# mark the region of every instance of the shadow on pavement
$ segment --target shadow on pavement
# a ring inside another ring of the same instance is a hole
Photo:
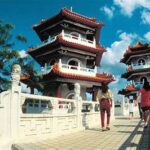
[[[150,150],[150,146],[149,148],[150,143],[150,131],[148,134],[148,132],[144,130],[145,131],[138,131],[138,130],[141,126],[142,120],[141,120],[136,127],[131,133],[131,134],[128,138],[122,145],[119,149],[120,150],[132,149],[133,148],[137,150]],[[135,143],[134,140],[136,139],[136,135],[139,135],[137,134],[142,134],[141,139],[139,139],[139,143]],[[129,132],[122,131],[118,131],[121,132],[127,133]],[[149,137],[147,136],[145,135],[149,135]],[[148,130],[147,128],[146,130]],[[145,140],[144,138],[145,136]],[[149,140],[148,142],[148,138]]]

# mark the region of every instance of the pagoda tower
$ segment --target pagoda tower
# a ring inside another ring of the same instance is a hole
[[[74,84],[79,83],[81,87],[81,95],[82,99],[86,100],[86,93],[90,93],[92,96],[92,100],[95,101],[97,92],[103,82],[107,84],[113,81],[114,79],[112,75],[105,73],[98,73],[97,68],[100,64],[101,59],[103,53],[107,50],[99,44],[100,31],[104,23],[96,22],[96,19],[86,17],[71,11],[65,8],[64,8],[56,15],[48,19],[42,21],[38,24],[33,26],[33,28],[41,40],[41,44],[37,47],[28,49],[28,54],[30,55],[41,65],[42,69],[41,73],[43,77],[39,82],[43,84],[44,88],[43,95],[52,96],[71,99],[74,95]]]
[[[137,95],[138,88],[137,87],[141,85],[146,81],[150,82],[150,46],[146,43],[137,42],[135,45],[131,46],[129,46],[125,53],[123,59],[122,57],[121,62],[127,65],[127,69],[126,73],[122,74],[122,78],[128,79],[126,80],[131,82],[130,83],[130,84],[126,86],[124,90],[119,91],[119,94],[126,95],[124,96],[130,98],[128,97],[132,96],[134,100],[135,99]]]

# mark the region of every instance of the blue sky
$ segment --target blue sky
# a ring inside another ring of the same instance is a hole
[[[98,21],[102,21],[106,25],[102,29],[100,37],[100,43],[106,47],[107,51],[104,55],[102,62],[102,66],[100,70],[114,74],[116,78],[116,82],[112,83],[110,86],[116,91],[122,88],[125,83],[125,80],[120,80],[121,73],[125,72],[125,66],[119,63],[119,62],[122,57],[125,50],[127,49],[128,45],[135,44],[139,40],[150,43],[150,0],[0,0],[0,17],[6,22],[12,22],[15,26],[14,34],[20,33],[26,36],[29,42],[25,45],[19,44],[15,47],[22,52],[28,48],[29,46],[38,44],[40,41],[38,37],[32,29],[33,25],[38,23],[42,20],[50,17],[58,13],[61,8],[65,7],[69,9],[72,7],[74,11],[83,15],[91,17],[95,17]]]

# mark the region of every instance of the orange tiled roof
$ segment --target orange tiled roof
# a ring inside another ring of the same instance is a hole
[[[125,89],[127,91],[132,91],[136,90],[135,86],[131,84],[132,85],[127,85]]]
[[[104,73],[100,74],[101,73],[97,73],[95,77],[89,76],[85,74],[86,75],[80,75],[73,73],[65,73],[61,71],[58,64],[57,63],[53,65],[53,69],[52,70],[49,74],[53,74],[66,78],[81,80],[88,81],[99,82],[99,83],[103,82],[105,83],[109,83],[116,80],[114,78],[112,75]]]
[[[101,23],[97,23],[96,20],[96,19],[83,16],[77,13],[71,11],[65,8],[62,8],[60,12],[55,16],[49,19],[43,20],[42,20],[40,24],[36,25],[33,26],[34,29],[39,26],[45,23],[49,22],[53,19],[59,18],[61,16],[65,16],[65,17],[70,19],[81,23],[86,24],[92,27],[98,27],[103,26],[103,23],[99,22]]]
[[[127,72],[133,71],[133,68],[131,66],[127,68]]]
[[[144,43],[138,42],[134,45],[130,46],[128,46],[128,48],[125,53],[124,56],[127,54],[131,53],[132,51],[138,49],[147,48],[148,46],[148,44],[146,43],[142,44]]]
[[[149,46],[147,45],[149,44],[145,43],[144,44],[138,41],[135,45],[131,46],[129,46],[129,49],[133,50],[139,48],[144,48]]]

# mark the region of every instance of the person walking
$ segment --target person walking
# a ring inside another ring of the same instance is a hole
[[[133,99],[130,99],[129,102],[129,119],[132,119],[133,118],[134,110],[134,106]]]
[[[141,94],[141,108],[143,112],[144,122],[144,124],[145,122],[144,127],[147,128],[149,120],[150,106],[150,87],[149,82],[145,81],[147,82],[144,82],[143,88],[140,90]]]
[[[98,91],[97,96],[98,101],[99,99],[100,111],[101,121],[102,131],[110,130],[110,118],[111,114],[112,100],[112,93],[108,87],[108,85],[106,84],[102,84],[102,89]],[[107,124],[105,129],[105,127],[105,111],[107,115]]]

